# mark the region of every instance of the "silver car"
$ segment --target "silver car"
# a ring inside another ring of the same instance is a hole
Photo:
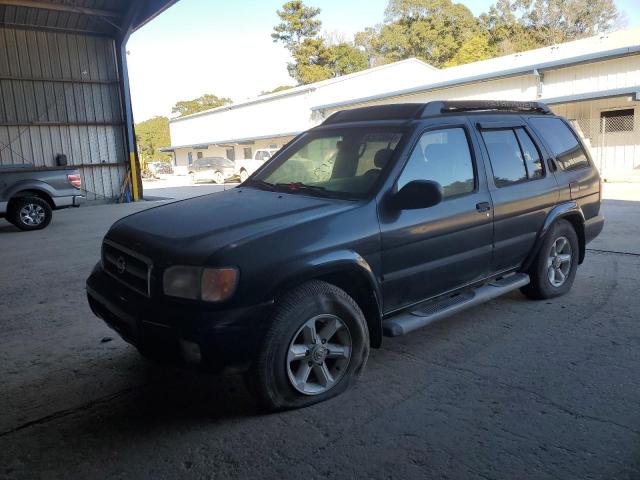
[[[235,165],[233,161],[222,157],[207,157],[198,159],[190,166],[189,173],[192,183],[197,183],[205,181],[210,182],[214,182],[218,184],[223,184],[228,179],[234,175],[235,171]]]

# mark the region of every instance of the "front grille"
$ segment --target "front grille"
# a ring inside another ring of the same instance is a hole
[[[150,283],[151,261],[145,257],[122,246],[108,240],[104,240],[102,247],[102,261],[104,270],[114,278],[131,289],[147,297],[150,297]]]

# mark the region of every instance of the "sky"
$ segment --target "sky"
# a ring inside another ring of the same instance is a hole
[[[282,44],[274,43],[270,36],[273,26],[280,22],[275,12],[285,0],[181,0],[132,35],[127,45],[130,82],[135,122],[139,122],[157,115],[171,116],[171,108],[177,101],[193,99],[203,94],[208,93],[238,101],[254,97],[261,92],[283,85],[295,85],[285,69],[290,56]],[[349,38],[366,27],[382,22],[388,0],[308,0],[304,3],[320,8],[324,31],[344,35]],[[640,11],[635,0],[616,0],[616,7],[626,15],[628,28],[640,26]],[[495,2],[490,0],[462,1],[476,16],[485,11]]]

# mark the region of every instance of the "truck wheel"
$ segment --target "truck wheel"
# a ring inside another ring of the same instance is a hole
[[[560,220],[555,223],[545,239],[541,248],[529,271],[531,283],[520,290],[531,299],[546,299],[562,295],[568,292],[571,288],[575,278],[579,259],[579,245],[576,233],[571,223],[565,220]]]
[[[218,184],[224,184],[224,176],[221,171],[216,171],[213,178],[215,183]]]
[[[193,186],[194,185],[198,183],[194,172],[189,172],[189,176],[190,182]]]
[[[240,179],[241,183],[243,183],[247,180],[249,176],[246,170],[242,169],[240,173]]]
[[[280,410],[304,407],[329,399],[345,391],[363,371],[369,354],[369,333],[363,313],[354,300],[342,290],[328,283],[320,281],[311,281],[292,290],[276,303],[275,311],[254,364],[247,375],[249,388],[254,392],[263,407],[269,410]]]
[[[26,231],[42,229],[46,227],[50,222],[52,218],[52,208],[46,201],[38,197],[30,196],[26,197],[19,197],[10,201],[7,218],[10,222],[20,229]]]

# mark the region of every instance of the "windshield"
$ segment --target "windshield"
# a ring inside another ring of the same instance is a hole
[[[371,191],[384,168],[389,162],[402,134],[398,128],[348,128],[309,133],[300,139],[246,183],[246,185],[287,191],[348,198],[363,198]]]

